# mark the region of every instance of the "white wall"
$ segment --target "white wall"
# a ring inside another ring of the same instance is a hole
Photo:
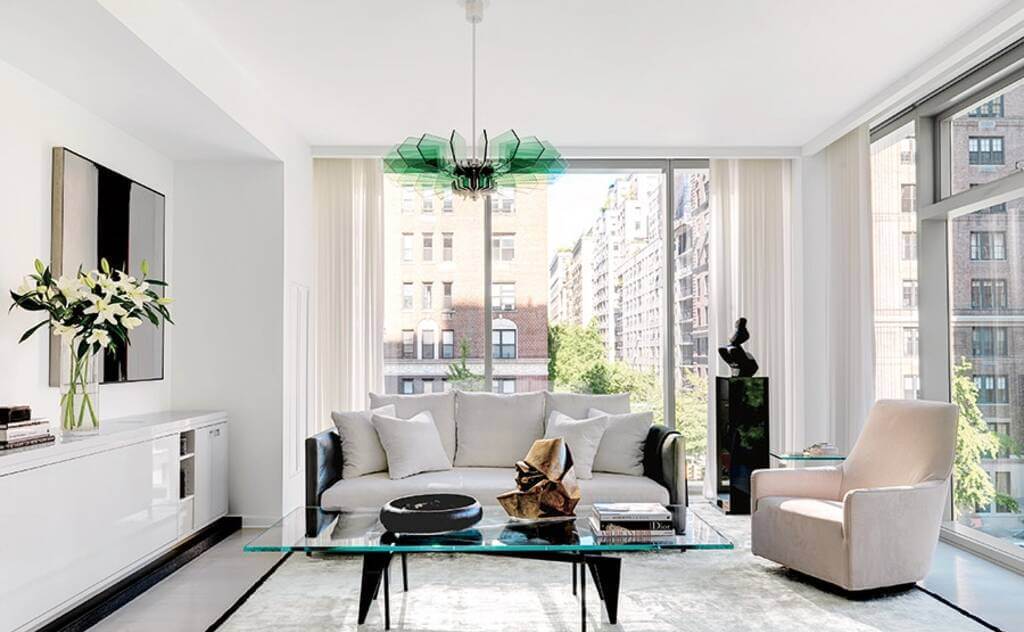
[[[241,515],[247,524],[267,524],[281,515],[282,459],[283,308],[283,164],[270,162],[177,162],[174,187],[178,211],[174,221],[177,294],[173,407],[178,408],[213,408],[226,410],[231,421],[230,446],[230,514]]]
[[[35,413],[57,419],[59,390],[48,386],[48,345],[46,330],[40,330],[30,340],[17,345],[21,333],[37,321],[35,315],[21,311],[7,312],[9,290],[18,286],[23,275],[31,272],[34,258],[50,259],[51,147],[64,146],[167,195],[167,244],[173,242],[174,195],[174,165],[169,159],[13,67],[0,61],[0,160],[0,290],[4,291],[0,316],[0,404],[31,404]],[[107,418],[165,409],[170,405],[171,380],[100,386],[100,415]],[[174,326],[166,331],[165,375],[171,375]],[[173,257],[168,248],[167,273],[171,296],[176,291]]]

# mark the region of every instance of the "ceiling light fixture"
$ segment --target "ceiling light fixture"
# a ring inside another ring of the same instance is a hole
[[[466,17],[472,28],[472,60],[471,81],[472,103],[472,143],[470,156],[466,158],[466,141],[455,129],[447,138],[429,134],[409,138],[390,149],[384,159],[384,171],[390,174],[401,184],[438,192],[450,189],[458,194],[476,199],[479,195],[493,192],[497,187],[522,187],[547,183],[566,170],[567,165],[557,150],[549,143],[534,136],[521,137],[513,128],[491,140],[484,128],[480,141],[482,151],[479,155],[476,128],[476,27],[482,20],[485,0],[461,0],[465,7]]]

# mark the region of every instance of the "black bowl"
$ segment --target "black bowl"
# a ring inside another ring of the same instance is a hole
[[[391,500],[383,506],[380,512],[380,521],[389,532],[404,534],[434,534],[467,529],[479,522],[482,517],[482,509],[478,501],[469,495],[444,493],[442,494],[424,494],[407,496]]]

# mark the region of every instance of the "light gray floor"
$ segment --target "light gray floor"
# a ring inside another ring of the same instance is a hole
[[[244,554],[241,547],[259,531],[246,529],[231,536],[92,628],[96,632],[131,630],[199,632],[205,630],[278,560],[279,556],[272,554]],[[922,586],[1007,632],[1024,632],[1024,577],[1004,569],[947,544],[939,543],[932,571]]]
[[[1006,632],[1024,632],[1024,577],[950,545],[940,542],[937,549],[931,573],[920,585]]]
[[[265,573],[280,559],[280,555],[270,553],[248,554],[242,552],[242,547],[259,533],[259,529],[243,529],[233,534],[168,577],[89,630],[96,632],[133,631],[145,630],[149,632],[200,632],[207,629]]]

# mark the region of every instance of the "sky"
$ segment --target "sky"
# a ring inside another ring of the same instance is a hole
[[[564,174],[548,187],[548,262],[559,248],[571,248],[582,233],[593,223],[605,201],[608,188],[620,174]]]

